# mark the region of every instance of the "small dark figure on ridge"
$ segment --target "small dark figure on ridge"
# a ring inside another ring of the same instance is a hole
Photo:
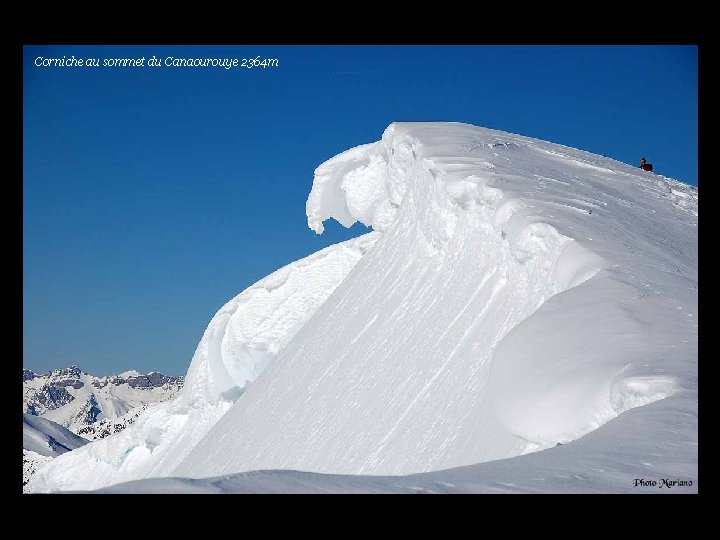
[[[646,158],[642,157],[640,161],[640,168],[646,171],[652,172],[653,170],[653,165],[649,163],[647,163]]]

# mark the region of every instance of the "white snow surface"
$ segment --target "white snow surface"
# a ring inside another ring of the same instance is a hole
[[[87,444],[89,441],[73,433],[66,428],[56,423],[40,417],[23,413],[23,449],[48,457],[53,458],[74,449]]]
[[[46,463],[56,457],[88,443],[88,440],[77,435],[61,425],[41,417],[23,413],[23,492],[27,491],[27,484],[35,472]]]
[[[27,486],[28,483],[37,470],[45,464],[53,459],[53,457],[46,456],[27,450],[23,447],[23,493],[29,492]]]
[[[142,375],[141,373],[136,370],[129,370],[119,374],[119,377],[126,378],[132,377],[136,377]]]
[[[96,441],[41,468],[28,485],[29,491],[47,491],[95,489],[119,482],[141,478],[169,475],[194,446],[280,351],[345,277],[359,259],[375,242],[378,233],[371,232],[360,237],[328,247],[278,270],[249,287],[222,307],[211,320],[198,345],[189,368],[181,394],[175,399],[151,405],[132,424],[122,431]]]
[[[691,394],[679,399],[674,398],[659,400],[647,406],[632,409],[581,438],[570,443],[527,455],[438,471],[401,476],[340,475],[283,470],[263,470],[203,479],[174,478],[148,479],[114,485],[99,491],[112,493],[378,493],[423,494],[468,493],[606,493],[681,494],[698,492],[696,438],[686,441],[685,436],[697,429],[696,402]],[[635,483],[636,478],[651,481],[645,484]]]
[[[435,123],[396,123],[387,128],[380,142],[351,149],[319,166],[307,204],[308,225],[322,233],[322,221],[333,217],[347,227],[357,220],[382,232],[382,237],[257,381],[174,471],[177,476],[207,477],[260,469],[289,469],[327,473],[397,475],[430,471],[520,455],[577,439],[630,408],[679,393],[697,391],[697,191],[691,187],[594,154],[525,137],[461,124]]]
[[[358,220],[378,231],[332,284],[304,311],[301,298],[291,311],[271,301],[275,289],[258,294],[255,306],[269,318],[283,322],[286,312],[303,313],[283,330],[248,348],[249,333],[233,327],[233,304],[250,288],[217,313],[199,344],[180,400],[151,408],[129,429],[58,458],[37,472],[29,486],[35,491],[83,490],[148,476],[214,477],[263,469],[284,469],[358,476],[331,477],[289,472],[238,474],[227,480],[225,491],[263,490],[261,477],[268,479],[267,491],[287,489],[301,477],[302,490],[370,491],[421,490],[448,483],[447,491],[491,491],[495,488],[510,491],[622,491],[642,474],[697,480],[697,188],[604,157],[532,138],[458,123],[394,123],[385,130],[381,141],[351,149],[318,167],[307,205],[308,225],[319,234],[323,221],[332,217],[348,227]],[[296,291],[315,287],[317,275],[297,276]],[[148,485],[185,488],[190,482],[155,480]],[[189,411],[204,417],[199,423],[177,420]],[[192,483],[218,491],[217,480]],[[127,467],[120,462],[137,457],[142,466]],[[585,480],[548,482],[572,474]],[[154,428],[174,436],[147,437]],[[166,411],[150,423],[151,411]],[[133,445],[120,437],[135,434]],[[300,264],[345,243],[293,264]],[[387,475],[405,475],[395,483]]]

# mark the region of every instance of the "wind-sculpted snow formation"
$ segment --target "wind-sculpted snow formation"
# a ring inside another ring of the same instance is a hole
[[[150,406],[125,430],[90,444],[80,450],[60,456],[64,461],[45,466],[36,473],[28,487],[32,491],[51,491],[75,489],[94,489],[133,479],[170,475],[177,465],[287,343],[304,323],[340,283],[363,253],[373,245],[378,233],[372,233],[331,246],[282,268],[254,284],[222,307],[211,320],[197,348],[187,374],[181,395],[172,400]]]
[[[261,469],[290,469],[315,472],[368,475],[405,475],[507,458],[521,470],[525,454],[574,441],[629,409],[665,398],[667,426],[652,416],[655,431],[670,430],[691,447],[697,440],[697,189],[598,155],[518,135],[456,123],[394,123],[385,130],[382,140],[346,151],[318,167],[307,205],[308,225],[319,234],[330,217],[349,227],[357,220],[376,229],[371,242],[353,258],[328,292],[271,348],[247,351],[247,336],[225,325],[234,308],[222,309],[208,327],[191,366],[180,405],[199,412],[218,411],[189,437],[184,427],[174,431],[190,444],[163,441],[168,456],[162,468],[146,469],[134,476],[208,477]],[[97,442],[59,458],[35,474],[38,490],[94,488],[76,472],[59,481],[72,454],[91,453]],[[629,422],[624,430],[621,416],[607,436],[594,438],[593,450],[612,460],[628,459],[627,475],[635,474],[632,461],[653,459],[639,451],[620,457],[614,449],[634,436]],[[668,444],[657,449],[667,464],[674,453],[685,457],[674,470],[697,476],[697,462]],[[131,479],[114,466],[101,485]],[[280,309],[258,297],[269,318]],[[312,275],[299,289],[316,285]],[[132,452],[153,452],[140,444]],[[237,382],[251,380],[266,367],[250,386]]]

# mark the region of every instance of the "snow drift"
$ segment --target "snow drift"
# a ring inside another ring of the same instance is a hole
[[[697,189],[600,156],[527,137],[456,123],[396,123],[387,128],[381,141],[349,150],[318,167],[307,204],[308,225],[319,234],[330,217],[349,227],[357,220],[376,229],[366,244],[325,286],[314,273],[299,275],[288,299],[309,288],[319,291],[285,311],[285,302],[247,291],[216,314],[196,351],[182,396],[172,407],[206,416],[202,422],[177,425],[162,417],[155,427],[174,433],[149,446],[148,426],[138,420],[133,444],[112,435],[100,452],[96,442],[66,455],[39,470],[30,486],[36,490],[85,489],[145,476],[207,477],[259,469],[286,469],[345,474],[395,475],[424,472],[521,455],[577,439],[628,409],[666,398],[672,403],[695,403],[697,388]],[[251,334],[228,323],[252,296],[257,308],[281,330],[251,346]],[[123,455],[124,448],[155,464],[155,452],[165,456],[162,467],[129,468],[105,456]],[[80,469],[88,454],[100,464],[92,482]],[[696,436],[696,421],[682,427],[689,445]],[[338,245],[327,249],[342,254],[348,246]],[[608,450],[619,441],[608,436]]]

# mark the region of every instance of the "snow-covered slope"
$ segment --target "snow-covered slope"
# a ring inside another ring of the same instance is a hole
[[[322,220],[334,218],[347,226],[358,220],[378,231],[363,253],[356,255],[328,292],[303,311],[301,298],[291,312],[306,314],[269,357],[246,346],[247,335],[231,324],[233,309],[218,312],[197,349],[180,403],[199,416],[223,406],[228,413],[208,415],[191,437],[174,411],[145,426],[150,409],[128,430],[61,457],[39,471],[31,485],[35,490],[88,489],[143,476],[208,477],[260,469],[287,469],[346,474],[391,475],[418,473],[494,460],[475,466],[526,474],[537,461],[551,460],[539,476],[586,465],[631,478],[647,472],[697,478],[697,189],[594,154],[517,135],[456,123],[393,123],[380,141],[347,151],[318,167],[307,207],[309,227],[322,233]],[[282,321],[288,311],[269,294],[254,299],[266,315]],[[154,463],[158,447],[164,455],[162,468],[132,467],[124,462]],[[298,291],[316,287],[316,274],[297,276]],[[252,385],[244,385],[249,367],[268,365]],[[585,440],[593,440],[587,463],[582,448]],[[614,422],[580,440],[575,440],[620,415]],[[637,444],[636,434],[652,438],[652,444]],[[627,412],[623,411],[659,400],[663,402]],[[578,448],[571,462],[565,448]],[[174,437],[151,435],[163,429]],[[620,485],[614,475],[607,489]],[[655,462],[665,470],[647,469]]]
[[[77,365],[69,368],[57,369],[44,374],[37,374],[28,369],[23,369],[23,412],[41,416],[65,427],[76,433],[103,420],[107,422],[122,417],[135,408],[169,399],[178,393],[183,383],[182,377],[170,377],[157,372],[143,374],[133,371],[106,377],[97,377],[84,373]]]
[[[41,455],[53,458],[90,442],[56,423],[43,418],[23,413],[23,448]]]
[[[52,457],[45,456],[23,449],[23,478],[22,476],[23,493],[31,492],[28,486],[29,483],[34,474],[44,465],[53,459]]]
[[[681,399],[665,399],[628,411],[585,436],[570,443],[522,456],[438,471],[402,476],[336,475],[284,470],[254,471],[213,478],[194,479],[180,478],[147,479],[110,486],[101,491],[112,493],[429,493],[642,493],[673,494],[698,492],[696,437],[688,441],[684,437],[697,428],[696,403],[691,393]]]
[[[124,431],[94,442],[80,450],[67,455],[39,471],[28,488],[34,491],[92,489],[131,479],[169,475],[193,447],[243,393],[246,388],[279,353],[346,276],[355,264],[377,239],[377,233],[369,233],[361,237],[331,246],[282,268],[254,284],[222,307],[211,320],[194,354],[181,395],[172,400],[150,406]]]
[[[90,442],[56,423],[33,415],[23,413],[23,487],[27,484],[31,477],[41,465],[58,456]]]
[[[200,477],[267,468],[355,474],[409,474],[510,457],[568,442],[591,431],[627,409],[673,395],[697,392],[697,190],[597,155],[520,136],[459,124],[392,124],[379,142],[349,150],[319,167],[307,205],[309,227],[322,233],[322,219],[335,218],[347,227],[357,219],[383,232],[381,238],[277,359],[174,472],[180,476]]]

